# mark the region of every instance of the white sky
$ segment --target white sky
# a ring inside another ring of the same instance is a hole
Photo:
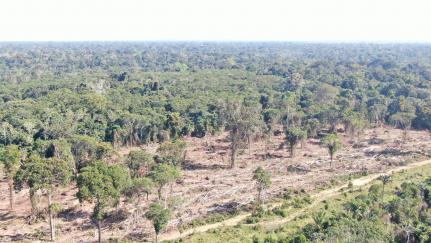
[[[96,40],[247,40],[251,41],[268,40],[293,41],[338,41],[431,42],[431,0],[227,0],[55,0],[0,0],[0,41],[10,41],[14,40],[27,41]]]

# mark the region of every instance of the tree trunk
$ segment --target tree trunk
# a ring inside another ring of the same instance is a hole
[[[9,195],[10,209],[12,212],[13,208],[13,180],[9,180],[8,183],[9,191]]]
[[[294,158],[294,144],[290,144],[289,148],[290,146],[290,157],[293,158]]]
[[[157,191],[158,195],[159,202],[161,200],[162,196],[162,187],[160,186]]]
[[[333,153],[331,150],[330,152],[330,168],[332,168],[333,157]]]
[[[248,153],[250,157],[251,155],[251,139],[248,135],[247,137],[248,143]]]
[[[257,202],[259,207],[261,206],[261,189],[258,189],[258,196],[257,200],[258,198]]]
[[[167,202],[168,192],[165,192],[164,203],[164,207],[166,210],[167,206]]]
[[[232,168],[234,168],[235,164],[235,162],[237,154],[237,149],[236,145],[232,145],[231,151],[231,155],[230,166]]]
[[[156,243],[158,243],[158,233],[156,233],[155,242]]]
[[[50,229],[51,237],[51,241],[55,241],[55,227],[53,219],[51,204],[52,206],[52,195],[51,191],[48,191],[48,195],[47,193],[48,199],[48,209],[49,219]]]
[[[385,185],[383,182],[382,187],[382,191],[381,200],[383,204],[384,197]]]
[[[38,214],[38,201],[36,193],[33,189],[30,189],[29,191],[31,204],[32,208],[32,215],[35,216]]]
[[[100,220],[97,220],[98,235],[98,242],[101,243],[102,242],[101,229],[101,224]]]

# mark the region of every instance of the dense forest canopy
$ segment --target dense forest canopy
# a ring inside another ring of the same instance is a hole
[[[118,145],[128,145],[155,142],[186,135],[201,137],[206,134],[222,130],[224,117],[222,106],[228,99],[236,99],[251,107],[259,107],[262,117],[267,123],[273,113],[277,115],[277,121],[284,124],[293,123],[303,126],[325,126],[337,123],[343,123],[360,118],[372,123],[387,122],[399,127],[431,128],[430,115],[431,46],[416,44],[355,44],[267,43],[147,42],[92,42],[72,43],[0,43],[0,98],[2,129],[0,140],[1,144],[16,144],[29,146],[39,139],[44,140],[65,138],[85,139],[81,136]]]

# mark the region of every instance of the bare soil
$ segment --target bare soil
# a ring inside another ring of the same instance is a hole
[[[385,127],[367,130],[354,144],[346,134],[340,133],[344,147],[335,155],[332,168],[329,168],[329,157],[326,149],[320,146],[317,139],[308,139],[302,146],[298,145],[295,156],[291,158],[287,149],[281,147],[283,135],[274,136],[269,144],[262,141],[253,142],[250,152],[247,148],[239,156],[235,169],[229,169],[229,144],[226,139],[227,133],[207,138],[184,138],[188,145],[182,176],[172,187],[165,188],[164,193],[170,195],[168,201],[174,209],[173,218],[170,222],[167,231],[173,231],[180,223],[184,224],[213,213],[233,210],[248,205],[254,201],[256,196],[256,189],[252,179],[252,172],[260,165],[272,174],[272,186],[264,195],[266,200],[279,196],[286,188],[303,189],[311,194],[335,184],[350,175],[359,175],[381,173],[417,161],[426,160],[431,152],[430,135],[425,131],[409,131],[408,138],[403,140],[402,130]],[[15,194],[15,205],[13,213],[9,211],[8,189],[6,180],[1,180],[0,185],[0,242],[48,240],[49,236],[49,226],[46,218],[31,224],[26,223],[31,209],[27,190]],[[58,231],[58,242],[91,242],[96,240],[96,231],[91,219],[92,205],[79,203],[75,197],[76,187],[72,185],[67,188],[58,190],[54,200],[63,204],[64,212],[60,213],[56,220]],[[103,238],[126,238],[139,241],[150,241],[154,234],[150,223],[142,215],[149,203],[157,198],[154,192],[149,201],[143,200],[139,203],[123,201],[118,209],[113,210],[103,226]],[[127,155],[129,151],[140,148],[121,148],[116,155],[117,159]],[[154,154],[156,145],[141,147]],[[41,196],[40,208],[46,208],[45,198]]]

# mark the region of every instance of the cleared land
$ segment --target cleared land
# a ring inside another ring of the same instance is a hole
[[[252,181],[252,172],[258,165],[272,173],[273,186],[265,193],[266,200],[275,200],[286,188],[303,189],[310,194],[325,193],[325,188],[333,187],[338,188],[350,177],[387,172],[413,162],[425,160],[431,150],[428,133],[424,131],[410,131],[407,140],[403,141],[402,130],[387,128],[367,129],[360,140],[352,143],[347,135],[343,136],[343,149],[338,152],[332,169],[329,169],[329,157],[326,150],[319,145],[318,140],[310,139],[298,148],[294,158],[290,158],[287,149],[280,146],[283,141],[283,135],[275,136],[269,145],[259,141],[253,143],[250,151],[246,150],[240,155],[236,169],[228,169],[229,144],[224,134],[206,139],[186,138],[188,149],[182,178],[174,185],[166,190],[171,196],[170,203],[175,207],[174,218],[170,223],[164,239],[176,239],[176,228],[179,223],[184,225],[212,215],[246,209],[255,200],[256,190]],[[27,191],[23,191],[15,195],[16,206],[14,214],[8,213],[7,185],[4,179],[0,185],[1,192],[0,197],[0,241],[47,239],[48,225],[44,220],[30,225],[25,222],[30,212],[30,204]],[[59,231],[59,242],[76,241],[95,241],[95,229],[90,219],[91,205],[81,205],[74,196],[76,189],[73,185],[61,192],[56,200],[63,202],[64,212],[60,213],[57,223]],[[125,237],[134,240],[149,240],[154,236],[150,225],[139,212],[147,207],[149,201],[144,201],[139,205],[129,202],[122,202],[121,210],[115,210],[107,221],[103,230],[105,237],[120,238]],[[140,148],[125,148],[118,152],[120,157],[131,150]],[[367,183],[375,177],[367,177],[356,182]],[[237,217],[223,223],[224,225],[235,224]],[[156,147],[151,146],[142,148],[154,152]],[[39,205],[44,208],[46,204],[43,197]],[[151,195],[150,200],[154,199],[156,195]]]

